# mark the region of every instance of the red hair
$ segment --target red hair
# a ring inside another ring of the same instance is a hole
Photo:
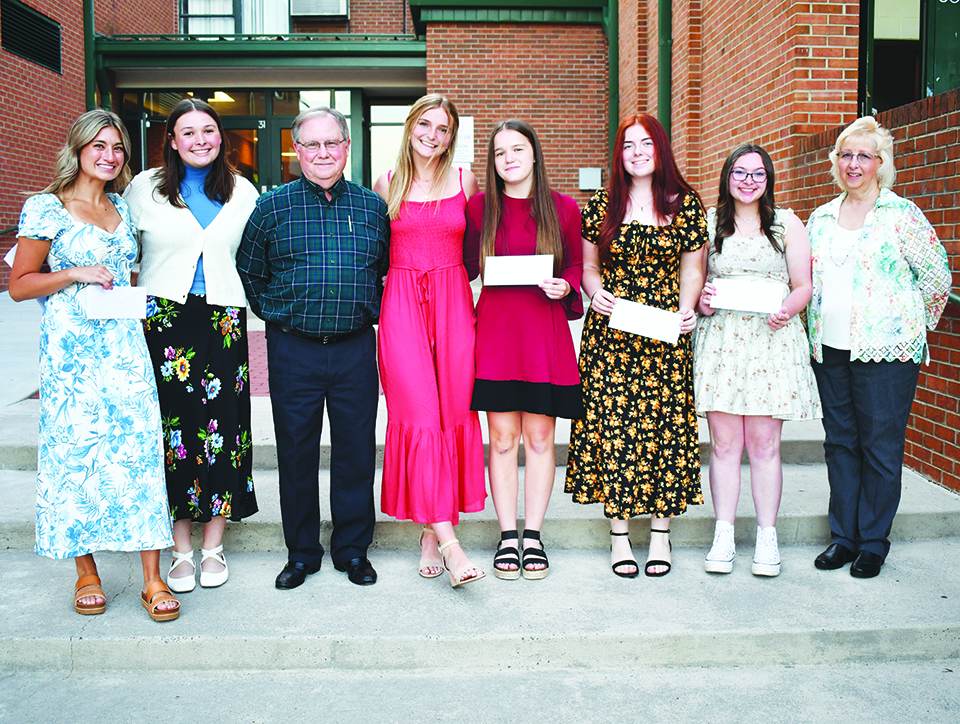
[[[627,212],[631,182],[624,169],[622,153],[626,130],[635,125],[643,126],[654,145],[655,155],[652,181],[653,205],[656,216],[662,219],[676,216],[686,194],[691,194],[700,199],[694,189],[686,182],[677,166],[667,134],[658,120],[649,114],[632,114],[623,120],[619,126],[615,137],[607,186],[608,204],[605,216],[599,233],[598,248],[602,261],[608,261],[610,244],[619,236],[619,228]]]

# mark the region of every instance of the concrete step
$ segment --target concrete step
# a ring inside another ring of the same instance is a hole
[[[938,661],[852,662],[829,665],[800,665],[683,667],[560,669],[537,666],[494,671],[453,669],[441,672],[433,670],[218,670],[213,680],[208,670],[79,672],[65,671],[20,671],[0,677],[0,719],[37,724],[64,724],[64,712],[75,711],[78,701],[99,720],[108,722],[201,721],[207,724],[268,723],[318,721],[342,724],[409,724],[413,722],[458,722],[462,724],[570,724],[574,722],[619,723],[636,721],[725,724],[768,724],[772,722],[842,722],[849,724],[908,722],[915,724],[944,724],[955,721],[960,705],[960,687],[956,683],[960,659]]]
[[[814,545],[830,540],[827,510],[829,495],[825,465],[784,465],[784,490],[778,522],[778,537],[782,545]],[[960,495],[935,485],[905,467],[901,503],[891,535],[895,541],[933,539],[957,535],[960,530]],[[600,506],[575,504],[563,490],[565,467],[556,471],[554,489],[543,532],[549,548],[606,548],[609,544],[609,525]],[[255,470],[254,475],[260,512],[240,523],[228,522],[224,541],[228,550],[284,551],[276,470]],[[0,471],[0,497],[5,503],[0,509],[0,549],[33,550],[36,478],[34,471]],[[706,546],[712,541],[714,528],[713,510],[709,488],[709,468],[705,466],[701,475],[706,505],[693,506],[673,523],[671,537],[675,545]],[[492,548],[500,537],[492,499],[488,498],[484,511],[462,515],[457,535],[467,547]],[[414,547],[419,526],[378,513],[374,547],[386,550],[404,550]],[[756,525],[749,483],[749,468],[742,468],[742,491],[738,511],[737,540],[744,545],[754,545]],[[329,470],[322,470],[319,478],[323,540],[330,539]],[[632,540],[639,545],[648,542],[649,523],[639,520],[633,522]],[[379,512],[380,473],[378,469],[374,489]]]
[[[944,724],[955,721],[960,705],[960,688],[957,683],[960,659],[936,661],[852,662],[828,665],[713,666],[690,667],[558,669],[541,666],[495,671],[453,669],[440,672],[433,670],[218,670],[212,679],[209,670],[80,672],[70,671],[20,671],[0,677],[0,720],[36,724],[60,724],[80,703],[104,722],[197,721],[214,724],[306,722],[318,721],[342,724],[409,724],[413,722],[457,722],[461,724],[541,724],[661,722],[728,724],[769,724],[773,722],[843,722],[847,724]]]
[[[375,587],[355,587],[325,559],[323,569],[294,591],[278,591],[273,582],[286,557],[278,553],[227,551],[232,578],[221,588],[181,594],[183,610],[178,621],[160,624],[150,621],[138,601],[142,582],[137,554],[99,554],[98,563],[108,601],[106,614],[81,618],[72,609],[73,563],[39,558],[29,552],[0,551],[0,608],[4,613],[4,634],[0,641],[0,671],[129,672],[163,669],[204,671],[215,677],[222,670],[436,671],[490,671],[664,667],[835,665],[849,662],[930,661],[960,658],[960,567],[960,538],[896,543],[880,576],[867,580],[853,579],[846,570],[820,572],[811,564],[821,547],[788,545],[782,548],[783,572],[777,579],[752,577],[749,551],[743,551],[731,575],[715,576],[703,572],[703,550],[674,545],[674,569],[664,578],[621,579],[611,574],[607,551],[551,549],[551,574],[541,581],[487,579],[453,590],[446,577],[428,581],[418,577],[415,551],[377,551],[370,556],[381,577]],[[197,696],[202,698],[204,677],[199,677]],[[486,565],[485,551],[471,551]]]
[[[0,470],[36,470],[37,448],[39,400],[31,399],[0,408]],[[823,430],[819,421],[804,422],[788,422],[784,424],[781,451],[783,462],[790,464],[813,464],[823,462]],[[254,466],[259,469],[275,469],[277,464],[276,447],[271,406],[269,397],[253,397],[252,402],[252,433],[254,445]],[[558,418],[556,433],[556,459],[558,465],[566,465],[571,421]],[[377,419],[377,465],[382,466],[387,416],[386,403],[381,395]],[[329,469],[330,451],[329,425],[325,418],[321,440],[321,467]],[[699,429],[701,456],[704,462],[709,461],[709,435],[705,420],[700,420]],[[486,449],[488,441],[488,431],[485,415],[481,412],[481,427]],[[520,463],[525,461],[521,444]]]

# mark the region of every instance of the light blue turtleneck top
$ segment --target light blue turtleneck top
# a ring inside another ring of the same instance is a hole
[[[198,169],[185,165],[185,176],[181,183],[181,196],[188,207],[202,228],[207,229],[224,205],[212,200],[205,195],[204,186],[210,166]],[[198,261],[194,279],[189,294],[205,295],[205,282],[203,272],[202,253]]]

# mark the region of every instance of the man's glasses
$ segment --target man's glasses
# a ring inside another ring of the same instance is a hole
[[[310,153],[316,153],[322,145],[329,153],[334,152],[346,139],[341,139],[339,140],[330,140],[322,142],[312,141],[305,143],[296,142],[303,149]]]

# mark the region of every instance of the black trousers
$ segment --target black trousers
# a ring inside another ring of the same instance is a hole
[[[324,405],[328,408],[331,437],[330,499],[333,528],[331,554],[335,564],[365,555],[373,538],[375,519],[373,485],[375,470],[375,430],[378,396],[378,379],[374,332],[372,328],[358,336],[334,345],[325,345],[284,332],[274,325],[269,325],[267,335],[269,380],[277,447],[281,513],[288,560],[318,568],[325,552],[320,542],[319,477],[319,451]]]

